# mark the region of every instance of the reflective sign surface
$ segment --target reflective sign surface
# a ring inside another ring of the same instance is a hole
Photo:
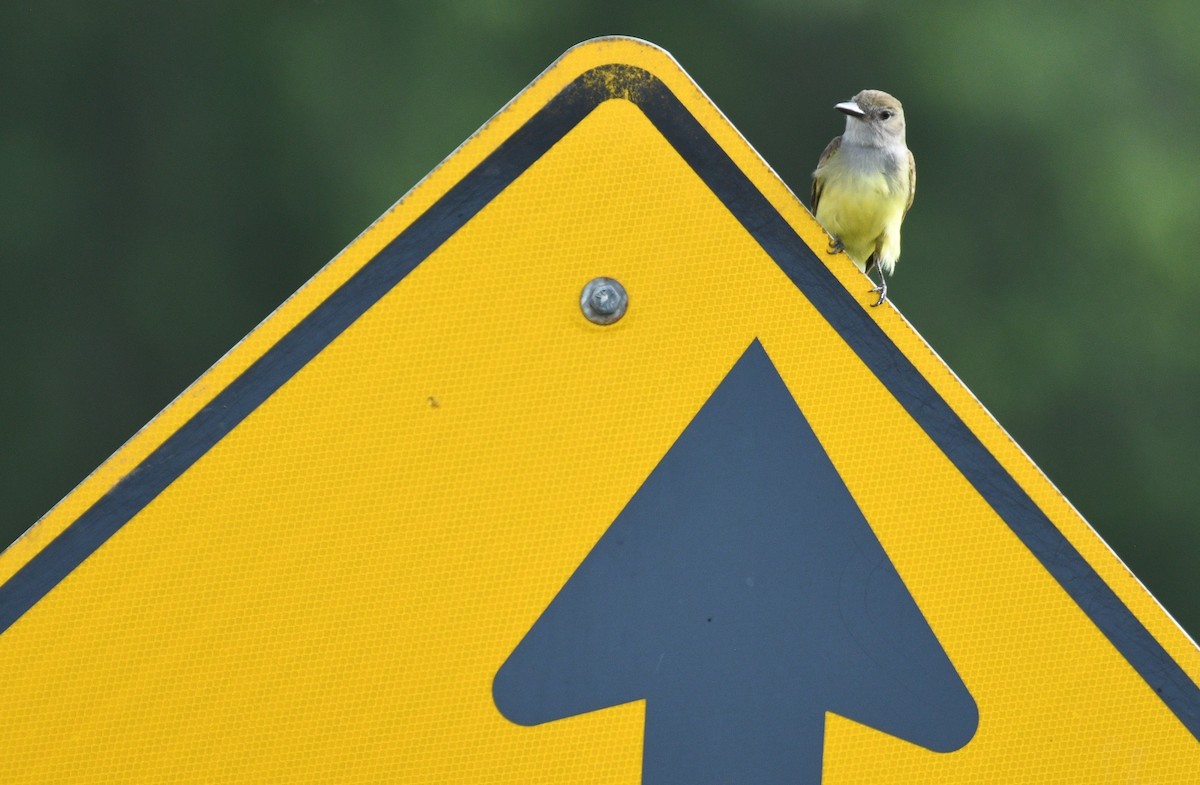
[[[0,710],[0,778],[5,782],[229,782],[662,783],[1195,782],[1200,768],[1200,652],[893,308],[868,309],[870,285],[846,257],[825,255],[826,236],[788,190],[666,53],[642,42],[613,38],[573,48],[0,558],[0,665],[7,677]],[[620,281],[630,298],[625,316],[609,326],[589,322],[579,307],[583,286],[602,275]]]

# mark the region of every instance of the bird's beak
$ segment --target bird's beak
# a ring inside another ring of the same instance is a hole
[[[866,114],[855,101],[848,101],[834,105],[836,109],[844,114],[862,119]]]

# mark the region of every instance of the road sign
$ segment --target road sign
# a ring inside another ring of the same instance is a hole
[[[7,676],[0,712],[0,780],[7,782],[182,782],[709,783],[1195,782],[1200,771],[1200,652],[895,310],[869,307],[869,285],[846,258],[825,255],[826,237],[791,193],[666,53],[640,41],[607,38],[571,50],[0,557],[0,667]],[[580,293],[601,276],[621,283],[628,300],[608,292],[585,316]]]

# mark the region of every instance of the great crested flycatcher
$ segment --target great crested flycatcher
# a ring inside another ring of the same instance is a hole
[[[878,306],[887,299],[886,276],[892,273],[900,254],[900,227],[914,199],[916,180],[914,157],[906,145],[904,113],[900,102],[889,94],[876,90],[864,90],[849,101],[837,104],[835,108],[847,116],[845,132],[831,141],[822,154],[813,175],[811,206],[817,220],[831,236],[829,253],[845,252],[864,273],[879,270],[880,283],[870,291],[879,293]]]

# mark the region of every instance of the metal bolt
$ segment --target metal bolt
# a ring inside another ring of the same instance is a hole
[[[585,316],[594,323],[604,325],[618,321],[625,313],[628,305],[628,296],[622,285],[614,279],[602,277],[591,280],[584,288],[581,297],[580,305]]]

